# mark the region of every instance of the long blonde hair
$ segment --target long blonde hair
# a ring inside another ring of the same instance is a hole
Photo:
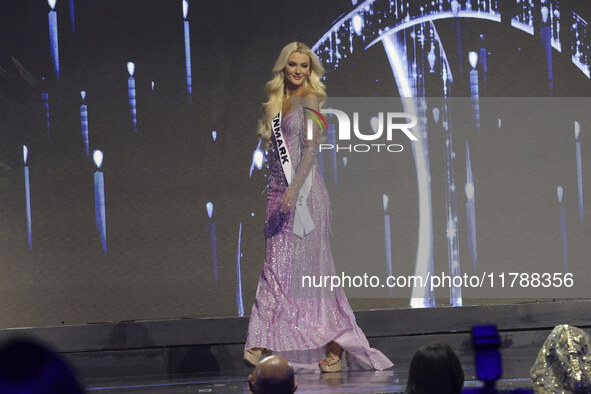
[[[258,122],[258,129],[257,134],[262,143],[262,150],[270,150],[273,146],[272,140],[273,136],[271,125],[272,120],[282,108],[285,88],[283,68],[284,69],[291,54],[297,52],[307,55],[309,57],[311,66],[310,71],[310,76],[304,79],[302,87],[311,92],[321,99],[326,97],[326,88],[321,79],[324,74],[324,69],[320,61],[314,52],[306,45],[300,42],[291,42],[283,48],[275,64],[272,69],[273,74],[273,78],[267,82],[264,89],[268,98],[267,102],[262,103],[263,111],[263,116]]]

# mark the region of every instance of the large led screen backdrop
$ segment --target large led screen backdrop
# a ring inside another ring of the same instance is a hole
[[[256,126],[264,97],[263,88],[281,48],[292,40],[308,43],[326,67],[327,107],[359,114],[359,126],[365,135],[378,135],[379,111],[416,114],[415,142],[399,131],[388,143],[385,135],[371,142],[399,144],[399,151],[364,151],[369,144],[355,134],[350,141],[342,141],[336,117],[326,114],[326,149],[318,156],[332,203],[332,250],[338,270],[352,276],[465,275],[497,280],[491,288],[347,288],[353,308],[400,306],[466,305],[472,299],[583,297],[590,280],[586,263],[590,251],[588,216],[585,212],[591,168],[588,136],[591,127],[589,5],[585,2],[551,0],[305,1],[297,3],[269,1],[116,0],[27,0],[2,4],[0,49],[0,290],[2,327],[69,324],[139,319],[249,315],[264,257],[266,155],[257,147]],[[512,291],[497,284],[511,273],[528,273],[527,281]],[[549,287],[535,281],[533,273],[552,275]],[[567,273],[576,286],[563,285]]]

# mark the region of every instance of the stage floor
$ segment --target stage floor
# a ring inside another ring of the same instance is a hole
[[[169,394],[218,393],[249,393],[246,375],[227,375],[189,376],[174,378],[133,378],[91,383],[87,385],[88,391],[92,393],[100,393]],[[361,394],[386,393],[404,393],[409,365],[397,365],[387,371],[347,371],[339,373],[319,374],[297,374],[298,389],[296,393],[341,393],[345,392]],[[506,379],[498,381],[497,388],[504,393],[516,388],[531,388],[531,383],[527,371],[510,371],[511,376],[522,375],[523,378]],[[473,366],[463,366],[466,377],[465,387],[480,387],[480,382],[473,380]]]
[[[0,340],[17,335],[27,335],[37,339],[62,353],[91,393],[247,393],[247,376],[253,370],[243,365],[242,360],[248,317],[206,318],[195,317],[170,320],[111,322],[71,326],[46,327],[0,330]],[[478,387],[473,364],[474,353],[471,342],[471,327],[476,324],[496,324],[499,329],[504,379],[499,382],[498,389],[530,388],[529,371],[548,335],[556,325],[565,323],[582,328],[591,334],[591,299],[510,304],[410,309],[387,309],[355,312],[356,320],[366,335],[371,346],[381,351],[394,362],[395,367],[385,371],[350,371],[334,374],[297,374],[298,393],[402,393],[405,389],[410,360],[420,346],[437,341],[447,342],[458,355],[463,366],[467,387]]]

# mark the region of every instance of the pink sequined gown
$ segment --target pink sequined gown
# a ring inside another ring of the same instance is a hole
[[[269,153],[270,171],[266,219],[266,257],[258,285],[250,319],[245,349],[260,347],[270,349],[288,359],[298,372],[319,372],[318,362],[325,357],[326,349],[325,345],[332,340],[341,345],[351,356],[352,367],[381,370],[393,366],[392,362],[378,350],[371,348],[364,334],[357,324],[352,310],[342,288],[337,289],[331,293],[329,289],[305,288],[301,286],[301,275],[335,275],[335,269],[329,242],[329,234],[331,215],[330,200],[314,153],[312,165],[312,184],[307,202],[315,227],[313,231],[301,238],[293,233],[293,212],[280,213],[281,200],[286,187],[286,180],[275,149]],[[282,118],[282,129],[296,173],[301,170],[300,161],[307,148],[304,138],[304,117],[302,106]],[[347,368],[343,361],[343,369]]]

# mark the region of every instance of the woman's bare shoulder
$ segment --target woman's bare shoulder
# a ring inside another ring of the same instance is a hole
[[[298,91],[296,95],[295,95],[291,97],[308,98],[314,98],[319,97],[313,91],[307,88],[302,86]]]
[[[318,96],[317,94],[310,90],[306,89],[303,93],[303,97],[308,98],[317,98]]]
[[[305,91],[307,92],[303,92],[302,99],[302,104],[303,106],[318,110],[319,108],[319,99],[317,95],[313,91],[309,90]]]

